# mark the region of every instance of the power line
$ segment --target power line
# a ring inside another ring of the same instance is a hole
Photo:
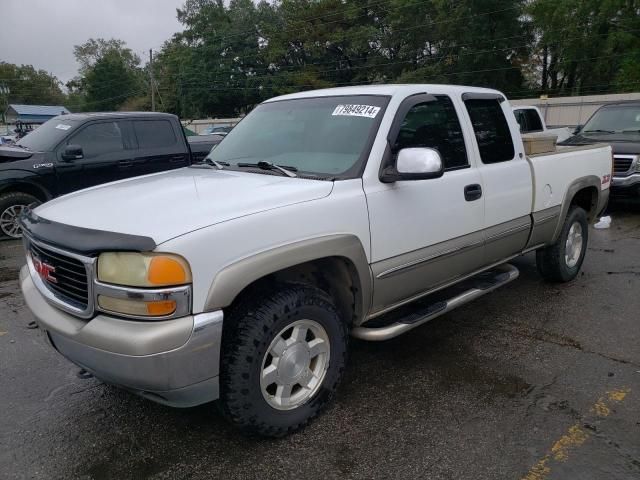
[[[422,28],[426,26],[447,23],[467,18],[476,18],[482,16],[494,14],[506,11],[513,10],[521,7],[517,6],[507,8],[479,13],[471,15],[457,19],[446,20],[438,22],[434,21],[425,23],[418,26],[410,27],[406,29],[398,29],[393,32],[395,33],[407,30],[411,30],[417,28]],[[422,0],[417,0],[419,1],[391,8],[388,10],[395,10],[408,7],[407,6],[416,4],[421,3]],[[342,12],[334,12],[334,13],[322,15],[305,20],[305,21],[309,21],[312,19],[317,19],[336,15]],[[387,2],[382,1],[373,4],[369,4],[366,8],[369,8],[374,5],[379,5]],[[357,10],[364,7],[355,7],[351,10]],[[104,83],[100,82],[95,84],[99,87]],[[253,56],[254,58],[258,54],[254,54],[250,56],[246,56],[247,58]],[[297,66],[286,66],[289,68],[294,68]],[[104,82],[107,86],[111,83]],[[218,37],[223,39],[226,37]],[[238,58],[236,55],[234,58]],[[327,25],[328,23],[324,24]],[[151,56],[151,50],[150,53]]]
[[[248,91],[261,90],[267,88],[273,88],[273,86],[239,87],[229,87],[228,83],[218,83],[207,81],[197,81],[185,82],[179,81],[181,87],[203,87],[216,88],[217,90],[240,91]],[[455,71],[437,74],[438,76],[445,77],[477,73],[483,73],[499,71],[517,70],[523,68],[520,66],[510,66],[488,69],[484,69],[460,71]],[[583,58],[566,58],[561,63],[571,62],[576,60],[585,61],[606,58],[613,58],[627,56],[634,52]],[[312,88],[318,86],[314,84],[297,84],[279,84],[275,87],[282,88],[303,88],[307,87]],[[354,81],[348,82],[340,82],[334,83],[335,86],[358,85],[363,85],[369,83],[380,83],[375,81],[371,82]],[[256,76],[243,78],[244,81],[253,81],[267,79],[275,79],[278,77],[274,76]],[[89,103],[99,103],[105,101],[130,96],[130,94],[117,95],[118,96],[96,101]],[[377,67],[381,65],[373,65],[370,67]],[[338,71],[340,70],[330,70],[326,72]],[[397,63],[405,63],[403,62],[394,62]]]
[[[261,90],[273,87],[269,85],[265,86],[245,87],[229,87],[228,84],[218,84],[214,82],[196,82],[184,83],[180,83],[184,87],[191,86],[214,87],[219,90],[239,90],[246,91]],[[512,70],[521,68],[521,66],[510,66],[508,67],[502,67],[487,69],[483,69],[460,71],[455,71],[438,74],[438,76],[450,76],[470,74]],[[633,52],[626,53],[580,58],[581,61],[586,61],[607,58],[623,57],[632,54]],[[347,82],[340,82],[334,83],[335,86],[364,85],[375,83],[385,83],[374,81],[369,82],[357,81],[351,81]],[[316,87],[316,84],[279,84],[274,86],[280,88],[293,88]],[[124,94],[118,96],[96,101],[90,103],[101,103],[99,102],[123,97],[130,94]],[[259,80],[265,77],[249,77],[242,80]],[[574,61],[574,59],[567,58],[563,62],[569,62]],[[136,92],[143,92],[146,90],[139,90]]]
[[[487,69],[482,69],[462,71],[454,71],[446,73],[441,73],[437,75],[446,77],[460,75],[501,71],[518,70],[522,68],[521,66],[510,66],[508,67],[502,67]],[[625,53],[592,57],[578,59],[581,61],[585,61],[606,58],[613,58],[627,56],[634,52],[628,52],[630,53]],[[218,85],[214,82],[182,82],[181,85],[186,86],[190,85],[195,86],[199,85],[204,86],[216,87]],[[350,82],[341,82],[335,83],[336,86],[345,85],[351,85],[362,84],[362,81],[354,81]],[[243,78],[243,80],[260,80],[266,78],[276,78],[275,76],[267,77],[254,76]],[[562,62],[570,62],[576,60],[567,58]],[[286,86],[297,87],[302,85],[291,84],[293,85],[283,85]],[[253,89],[257,87],[249,87]]]
[[[428,26],[440,25],[458,21],[465,19],[469,19],[469,20],[480,17],[499,13],[512,10],[520,7],[511,7],[503,9],[483,12],[463,17],[439,21],[434,21],[423,23],[409,27],[393,30],[393,34],[395,34],[412,30],[424,28]],[[260,55],[256,53],[242,56],[232,56],[233,59],[243,60],[249,58],[254,58]],[[357,34],[351,34],[356,38]],[[344,39],[350,37],[347,34]],[[395,7],[399,9],[404,7]],[[208,47],[207,45],[203,45],[203,47]],[[224,55],[219,55],[224,58]],[[193,46],[188,48],[194,48]]]
[[[293,22],[283,22],[288,24],[306,23],[325,18],[344,14],[348,12],[354,12],[363,9],[369,9],[375,6],[381,5],[389,2],[389,0],[384,0],[382,1],[376,2],[361,6],[355,6],[344,10],[311,17],[294,20]],[[239,36],[243,36],[251,33],[255,33],[255,28],[227,35],[221,35],[208,39],[212,42],[225,40]],[[424,0],[417,0],[414,2],[410,2],[400,5],[394,7],[390,7],[385,10],[387,12],[398,10],[412,6],[424,4]],[[349,20],[354,20],[369,15],[366,13]],[[503,10],[521,9],[521,6],[515,6]],[[343,20],[324,23],[323,25],[327,25],[339,22]],[[302,30],[306,27],[301,27],[293,30],[296,31]],[[153,48],[159,48],[165,46],[163,44]],[[461,5],[458,9],[462,9]]]
[[[523,44],[497,49],[493,48],[485,50],[474,50],[466,52],[459,52],[454,54],[448,53],[426,57],[420,60],[432,62],[452,57],[461,57],[489,53],[506,52],[520,49],[529,45]],[[338,69],[318,70],[313,72],[319,75],[345,71],[346,70],[350,71],[379,68],[384,67],[407,64],[413,64],[417,61],[415,59],[389,62],[377,62],[367,65],[358,65],[343,69]],[[272,78],[283,70],[278,69],[273,71],[273,74],[267,75],[246,75],[246,79],[255,80],[266,78]],[[185,78],[185,75],[160,75],[160,77],[169,78],[177,78],[181,80]],[[187,75],[186,78],[194,78],[211,73],[204,72],[202,73],[195,73]],[[573,58],[571,59],[563,59],[558,63],[561,64],[572,61],[583,60],[579,58]],[[304,65],[296,68],[302,69],[307,66]],[[241,71],[236,74],[241,75],[246,72]],[[263,72],[270,72],[270,69],[264,69]],[[254,73],[258,70],[254,69],[249,72]],[[593,35],[596,36],[604,36],[608,34]],[[627,55],[625,52],[622,56]],[[573,37],[573,39],[581,37]],[[207,81],[206,79],[201,81]]]

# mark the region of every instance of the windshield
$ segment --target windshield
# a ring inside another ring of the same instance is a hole
[[[52,151],[56,145],[68,135],[71,131],[77,127],[80,121],[67,119],[62,116],[58,116],[48,121],[28,134],[17,142],[17,145],[23,146],[32,151]]]
[[[360,167],[368,151],[388,101],[388,97],[376,96],[334,96],[280,101],[261,104],[239,123],[209,155],[210,159],[233,168],[244,163],[256,163],[262,161],[295,168],[299,172],[304,172],[321,176],[344,177],[358,176]]]
[[[640,133],[640,105],[616,105],[614,106],[606,106],[597,111],[590,120],[586,123],[581,132],[582,133],[596,132],[600,133],[604,132],[619,133]]]

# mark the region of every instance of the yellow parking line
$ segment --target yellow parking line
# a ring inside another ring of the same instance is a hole
[[[579,424],[575,424],[568,429],[567,433],[562,436],[559,440],[555,442],[548,453],[532,467],[522,480],[545,480],[551,472],[553,462],[565,462],[569,457],[570,452],[576,449],[586,442],[592,434],[584,429]],[[599,417],[607,417],[611,412],[611,407],[616,403],[622,402],[630,391],[629,387],[606,392],[604,396],[600,397],[589,411]]]

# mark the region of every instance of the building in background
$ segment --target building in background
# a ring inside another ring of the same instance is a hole
[[[6,124],[17,124],[21,123],[25,124],[38,125],[44,123],[55,116],[67,114],[71,113],[68,109],[63,106],[33,105],[9,104],[7,109],[4,115]]]
[[[606,104],[613,103],[622,103],[640,100],[640,93],[626,93],[622,94],[611,94],[584,96],[545,98],[535,98],[512,100],[510,102],[513,106],[524,105],[530,105],[538,107],[548,127],[573,127],[584,124],[598,108]]]
[[[9,137],[15,135],[14,140],[21,138],[40,125],[57,116],[71,113],[68,109],[63,106],[35,105],[9,104],[4,114],[4,121],[7,125],[2,128],[0,134],[6,133]]]

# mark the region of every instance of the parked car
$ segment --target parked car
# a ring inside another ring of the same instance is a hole
[[[539,109],[534,106],[514,106],[513,111],[517,121],[520,126],[520,132],[523,134],[539,134],[543,135],[548,134],[557,136],[557,142],[564,141],[572,135],[570,128],[562,127],[549,129]]]
[[[606,143],[611,145],[614,157],[613,176],[611,191],[611,195],[617,197],[640,198],[640,101],[631,101],[633,102],[613,103],[600,107],[583,126],[577,127],[575,135],[560,144],[570,146],[588,145],[599,143]]]
[[[226,135],[233,129],[233,125],[213,125],[204,129],[204,131],[199,135],[209,135],[211,134]]]
[[[12,144],[18,139],[16,131],[11,126],[7,125],[8,126],[2,127],[2,133],[0,133],[0,145],[5,144]]]
[[[215,143],[220,141],[216,138],[198,137],[192,153],[177,117],[162,113],[93,113],[89,114],[74,114],[55,117],[10,146],[0,146],[0,236],[19,237],[21,233],[18,221],[19,216],[29,205],[36,205],[55,197],[99,184],[186,166],[205,157]]]
[[[225,416],[246,432],[279,437],[305,425],[331,400],[345,369],[349,336],[375,341],[393,338],[516,279],[519,270],[505,262],[526,252],[535,251],[540,274],[549,281],[568,282],[578,275],[587,249],[588,225],[606,205],[611,175],[611,148],[602,144],[527,157],[510,104],[498,90],[440,85],[388,85],[327,89],[283,96],[260,104],[219,144],[202,165],[102,186],[57,199],[28,212],[23,219],[27,264],[19,274],[26,303],[56,350],[97,377],[164,404],[185,407],[218,399]]]
[[[224,139],[224,135],[214,134],[209,135],[205,135],[191,136],[187,137],[190,146],[192,157],[192,162],[202,162],[215,145],[219,144]]]
[[[183,126],[183,130],[185,134],[187,137],[196,136],[199,134],[188,128]]]

